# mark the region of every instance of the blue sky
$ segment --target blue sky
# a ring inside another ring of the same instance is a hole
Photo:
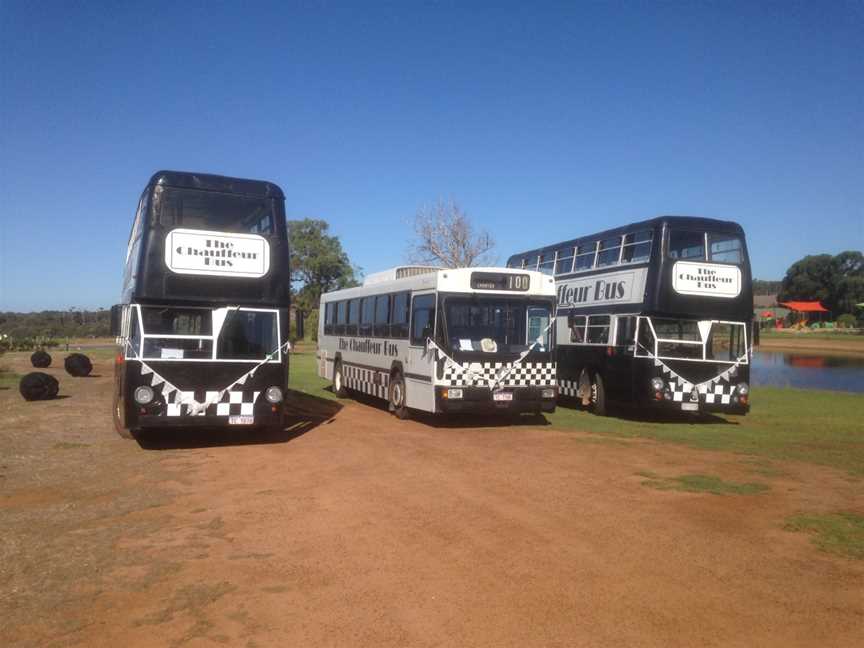
[[[414,212],[439,197],[453,198],[498,240],[500,262],[513,252],[663,213],[704,215],[740,221],[748,234],[755,276],[780,279],[790,263],[806,254],[864,248],[864,4],[857,2],[761,3],[523,3],[467,6],[463,3],[304,3],[34,3],[6,0],[0,11],[0,310],[111,306],[118,298],[123,257],[137,197],[150,175],[162,167],[274,180],[285,189],[288,217],[327,219],[354,262],[370,273],[403,261]]]

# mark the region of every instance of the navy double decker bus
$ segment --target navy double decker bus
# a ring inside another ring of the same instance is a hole
[[[598,414],[605,414],[610,401],[628,402],[678,410],[745,414],[749,409],[749,374],[753,309],[751,273],[744,232],[735,222],[693,217],[666,216],[631,224],[514,255],[508,261],[508,267],[534,269],[555,276],[557,294],[556,353],[560,397],[575,399]]]
[[[161,171],[153,175],[140,197],[127,248],[121,303],[112,308],[112,328],[118,342],[112,415],[118,433],[126,437],[146,428],[231,425],[281,428],[283,424],[283,400],[288,381],[289,257],[283,193],[277,185],[267,182],[187,172]]]

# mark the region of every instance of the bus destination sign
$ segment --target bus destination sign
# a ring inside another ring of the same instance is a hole
[[[471,288],[478,290],[519,291],[528,291],[530,286],[530,276],[526,274],[494,273],[476,272],[471,273]]]
[[[740,294],[742,281],[740,268],[732,266],[681,261],[677,261],[673,268],[673,289],[680,294],[688,295],[709,296],[725,298],[735,298]]]
[[[174,229],[167,234],[165,244],[165,263],[171,271],[181,274],[258,278],[263,277],[269,271],[270,255],[269,242],[264,238],[257,235],[185,229]]]

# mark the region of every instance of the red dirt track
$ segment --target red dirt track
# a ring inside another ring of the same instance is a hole
[[[716,474],[731,479],[748,479],[740,456],[643,441],[622,441],[535,425],[436,426],[427,421],[398,421],[372,404],[304,400],[296,426],[283,436],[170,432],[136,442],[117,439],[110,423],[110,364],[102,360],[95,369],[102,377],[74,380],[55,370],[67,399],[27,404],[12,390],[0,392],[2,475],[0,479],[0,644],[7,646],[590,646],[864,646],[864,563],[820,553],[807,536],[782,530],[784,518],[798,511],[862,507],[861,483],[835,470],[784,464],[785,475],[769,479],[771,491],[748,497],[652,490],[636,472]]]

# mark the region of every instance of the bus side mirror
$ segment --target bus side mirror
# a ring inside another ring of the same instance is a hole
[[[567,322],[568,328],[573,328],[575,324],[575,315],[571,313],[567,315]]]
[[[117,337],[121,336],[123,305],[121,304],[112,306],[110,312],[110,332],[112,336]]]

